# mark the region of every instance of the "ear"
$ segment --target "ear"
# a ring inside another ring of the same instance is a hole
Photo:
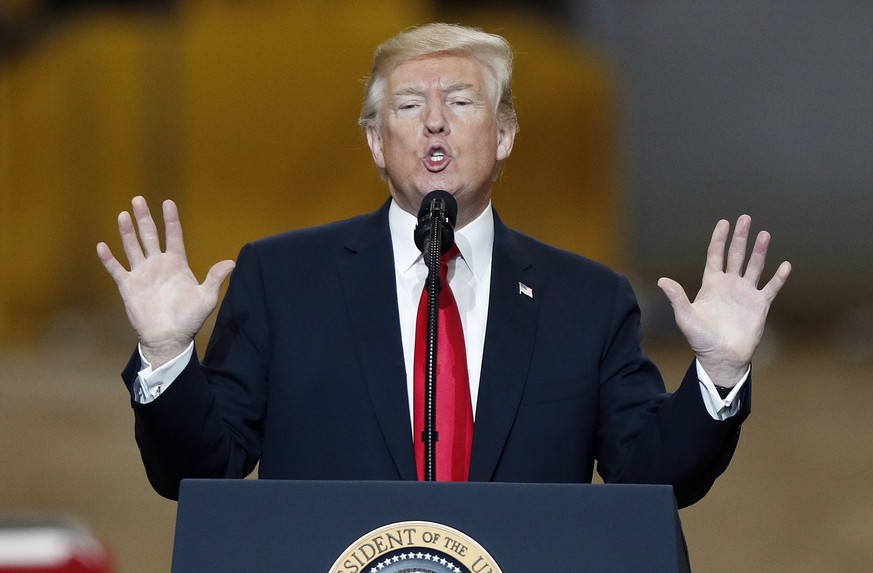
[[[516,132],[515,127],[507,127],[499,129],[498,133],[496,155],[497,161],[502,161],[508,158],[511,152],[513,145]]]
[[[381,135],[376,127],[371,125],[366,128],[366,133],[367,139],[374,161],[378,168],[385,169],[385,164],[383,152]]]

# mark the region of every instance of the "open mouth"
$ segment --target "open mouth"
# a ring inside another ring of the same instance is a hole
[[[425,166],[429,171],[438,172],[444,169],[450,162],[451,158],[442,147],[436,147],[429,150],[422,160]]]

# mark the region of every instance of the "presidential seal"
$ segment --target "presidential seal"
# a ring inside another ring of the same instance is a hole
[[[387,525],[366,534],[353,543],[336,561],[328,573],[502,573],[494,560],[480,544],[465,534],[447,526],[430,522],[410,521]]]

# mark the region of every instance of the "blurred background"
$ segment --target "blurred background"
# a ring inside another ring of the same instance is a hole
[[[709,235],[716,220],[748,213],[774,236],[768,276],[784,258],[795,264],[791,279],[776,303],[756,363],[755,403],[733,464],[705,500],[681,512],[695,571],[873,571],[873,449],[869,416],[873,371],[873,3],[857,1],[569,0],[462,1],[118,0],[2,0],[0,10],[0,513],[59,513],[80,517],[109,548],[120,572],[169,571],[176,505],[154,494],[145,477],[132,436],[132,416],[119,375],[135,343],[113,284],[96,258],[95,244],[104,239],[120,254],[115,217],[140,193],[156,208],[164,197],[179,203],[191,265],[202,279],[212,262],[234,257],[245,241],[376,209],[387,196],[356,122],[374,46],[406,27],[430,21],[460,22],[503,34],[517,51],[515,87],[521,130],[493,200],[504,221],[540,239],[603,261],[631,277],[644,311],[646,346],[673,389],[690,361],[655,281],[669,275],[696,292]]]

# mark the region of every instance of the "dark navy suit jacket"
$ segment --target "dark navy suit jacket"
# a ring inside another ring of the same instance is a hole
[[[244,477],[260,462],[261,479],[416,480],[387,205],[376,212],[345,221],[270,237],[242,248],[202,363],[195,355],[178,379],[154,402],[134,405],[136,436],[151,484],[164,496],[176,498],[180,480],[189,477]],[[680,507],[701,499],[728,464],[750,405],[749,382],[742,398],[742,412],[727,421],[715,421],[706,413],[693,365],[675,394],[666,394],[661,375],[640,349],[638,305],[624,277],[588,259],[543,244],[504,226],[496,215],[491,290],[470,472],[470,480],[518,482],[590,482],[595,463],[605,482],[673,484]],[[122,377],[130,388],[139,362],[136,352]],[[519,282],[532,288],[533,297],[519,293]]]

